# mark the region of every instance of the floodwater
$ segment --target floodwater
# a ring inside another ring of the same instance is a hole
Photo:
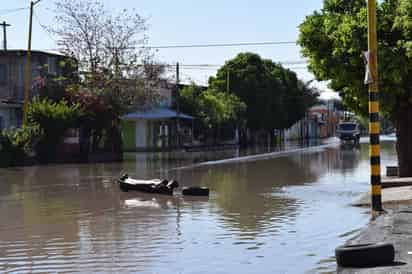
[[[369,220],[368,210],[351,207],[350,203],[369,188],[368,146],[364,143],[358,148],[342,148],[336,143],[332,142],[315,148],[305,149],[290,148],[290,153],[275,152],[266,157],[243,158],[239,161],[216,162],[216,160],[233,156],[244,156],[245,152],[233,151],[214,153],[184,153],[127,154],[123,163],[87,165],[59,165],[5,169],[0,169],[0,273],[13,273],[77,272],[86,273],[303,273],[335,272],[336,268],[333,256],[334,248],[356,234]],[[210,187],[210,198],[187,198],[177,194],[173,197],[153,196],[136,192],[121,193],[113,178],[125,172],[137,178],[167,177],[176,179],[184,186],[197,185]],[[393,141],[387,140],[382,143],[382,166],[397,163]],[[208,164],[198,164],[205,160],[213,160]],[[245,154],[254,154],[260,151],[250,151]]]

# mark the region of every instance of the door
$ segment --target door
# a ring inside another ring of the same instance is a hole
[[[137,120],[136,123],[136,147],[139,148],[146,148],[147,146],[147,121],[143,120]]]

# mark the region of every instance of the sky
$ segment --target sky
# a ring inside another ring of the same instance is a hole
[[[283,41],[296,41],[299,35],[298,26],[302,23],[306,16],[321,8],[324,0],[211,0],[207,1],[179,0],[172,1],[162,0],[101,0],[108,10],[133,9],[142,16],[148,19],[149,28],[147,32],[149,39],[148,45],[153,46],[183,45],[192,44],[210,44]],[[298,46],[293,44],[283,45],[227,47],[204,48],[160,49],[155,52],[156,59],[164,63],[171,64],[178,62],[183,65],[204,64],[221,65],[241,52],[253,52],[276,62],[289,62],[304,61]],[[16,0],[12,1],[0,0],[0,21],[5,21],[13,26],[7,29],[8,49],[27,49],[29,9],[12,12],[6,10],[11,9],[29,7],[29,0]],[[42,0],[35,7],[35,15],[33,21],[33,30],[32,49],[46,50],[58,48],[54,38],[39,26],[53,24],[53,14],[54,0]],[[185,68],[181,66],[181,79],[185,82],[195,81],[199,84],[206,84],[208,77],[217,73],[214,69]],[[305,81],[313,80],[314,76],[306,70],[305,65],[286,65],[296,72],[301,79]],[[326,83],[317,83],[313,84],[326,92],[322,94],[323,99],[337,96],[326,88]]]

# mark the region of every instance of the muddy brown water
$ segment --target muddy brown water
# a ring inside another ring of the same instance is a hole
[[[350,203],[368,189],[368,149],[365,143],[359,148],[342,148],[334,143],[318,149],[305,149],[286,154],[273,155],[268,159],[197,166],[193,163],[249,154],[237,151],[204,154],[200,153],[182,154],[171,153],[141,154],[127,154],[123,163],[86,165],[55,165],[4,169],[0,169],[0,273],[48,273],[52,272],[111,273],[275,273],[330,272],[335,270],[333,251],[336,246],[343,243],[367,223],[369,218],[364,209],[349,207]],[[210,198],[187,198],[177,194],[171,197],[119,191],[114,179],[124,171],[137,178],[165,177],[177,179],[183,186],[198,185],[210,187]],[[394,145],[392,141],[383,141],[383,165],[396,163]]]

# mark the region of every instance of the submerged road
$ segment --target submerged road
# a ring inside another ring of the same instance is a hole
[[[276,151],[262,155],[240,158],[252,154],[260,154],[263,150],[180,154],[173,153],[127,154],[123,163],[87,165],[54,165],[0,170],[0,268],[0,273],[73,272],[131,273],[272,273],[331,272],[336,271],[333,255],[334,248],[359,232],[370,221],[366,210],[349,206],[355,199],[369,189],[368,147],[364,143],[358,148],[342,148],[335,142],[312,148],[287,147],[288,152]],[[173,196],[153,196],[136,192],[121,193],[113,179],[124,172],[141,179],[157,177],[175,178],[184,186],[198,185],[210,187],[210,199],[182,197],[179,193]],[[393,164],[395,153],[393,140],[382,142],[383,163]]]

